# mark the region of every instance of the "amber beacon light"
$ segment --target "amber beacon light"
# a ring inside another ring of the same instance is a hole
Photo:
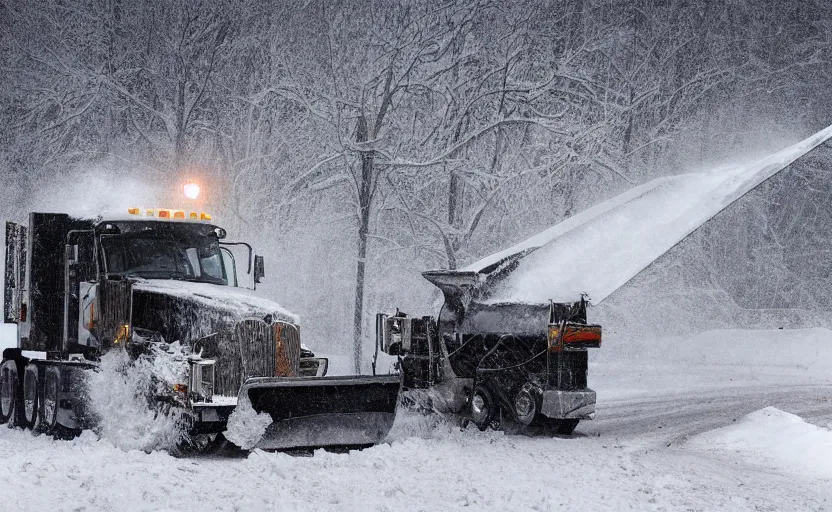
[[[200,188],[198,184],[193,182],[189,182],[184,185],[183,190],[185,197],[193,200],[197,199],[200,193]]]

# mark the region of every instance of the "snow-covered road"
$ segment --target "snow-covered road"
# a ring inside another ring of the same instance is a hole
[[[309,458],[257,451],[243,457],[176,459],[162,452],[124,451],[89,433],[69,443],[0,427],[0,510],[12,510],[502,510],[832,510],[832,432],[827,428],[832,422],[832,337],[829,331],[796,332],[806,341],[805,364],[736,366],[726,357],[694,364],[677,364],[686,358],[675,353],[676,364],[617,363],[606,357],[593,364],[591,381],[599,393],[597,420],[582,423],[571,438],[532,438],[471,430],[461,431],[432,417],[402,416],[389,443],[351,454],[316,453]],[[771,333],[768,337],[795,337],[795,333]]]

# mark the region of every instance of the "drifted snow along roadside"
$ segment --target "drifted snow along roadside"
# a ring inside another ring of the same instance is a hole
[[[747,415],[735,424],[699,435],[689,443],[692,447],[738,458],[747,463],[755,464],[787,474],[815,479],[828,480],[832,486],[832,430],[807,423],[800,417],[772,407],[768,407]]]

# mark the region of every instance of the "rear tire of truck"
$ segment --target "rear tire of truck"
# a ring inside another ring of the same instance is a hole
[[[40,427],[46,433],[56,435],[58,428],[57,421],[59,402],[59,394],[60,370],[56,367],[48,367],[45,372],[43,390],[40,412]]]
[[[21,400],[21,388],[18,374],[16,361],[12,360],[5,360],[0,367],[0,424],[8,424],[11,428],[19,425],[19,404]]]
[[[38,375],[39,369],[34,365],[30,365],[25,368],[24,373],[22,412],[23,412],[21,426],[37,431],[40,405],[40,380]]]
[[[470,415],[471,419],[481,431],[485,431],[494,421],[497,416],[497,405],[492,394],[485,385],[477,385],[474,390],[471,396],[471,406]]]

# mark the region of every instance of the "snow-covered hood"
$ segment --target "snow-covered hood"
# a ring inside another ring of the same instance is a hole
[[[273,319],[291,323],[297,325],[301,322],[299,317],[273,301],[254,294],[252,291],[240,288],[203,283],[173,280],[141,279],[134,282],[133,287],[134,291],[153,293],[188,300],[215,310],[219,310],[238,318],[261,317],[265,315],[272,315]]]

